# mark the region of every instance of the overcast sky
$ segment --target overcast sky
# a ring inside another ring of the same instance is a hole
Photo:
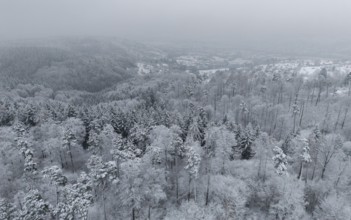
[[[122,0],[0,0],[0,39],[34,38],[56,36],[114,36],[126,38],[157,40],[177,39],[188,40],[222,40],[233,41],[247,39],[259,40],[266,39],[306,38],[311,39],[346,39],[351,36],[351,0],[345,0]]]

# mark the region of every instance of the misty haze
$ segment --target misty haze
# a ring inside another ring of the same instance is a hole
[[[0,220],[246,220],[351,220],[351,0],[176,0],[98,0],[40,0],[20,1],[0,0]]]

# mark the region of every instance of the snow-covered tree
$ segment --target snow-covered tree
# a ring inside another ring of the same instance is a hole
[[[208,130],[206,140],[206,156],[210,158],[214,158],[213,162],[214,162],[213,168],[212,169],[216,170],[216,172],[220,171],[223,175],[226,171],[226,165],[232,156],[232,147],[237,145],[235,137],[235,134],[229,131],[225,126],[220,126],[222,127],[213,127]]]
[[[103,146],[101,138],[99,131],[95,130],[96,129],[91,129],[89,132],[89,138],[87,144],[88,142],[89,147],[88,149],[94,154],[98,155],[102,155],[103,150]]]
[[[62,145],[63,149],[65,149],[69,155],[72,167],[73,172],[75,171],[75,167],[74,160],[73,152],[74,148],[76,148],[83,142],[85,134],[85,128],[82,121],[80,119],[72,118],[68,118],[65,122],[65,123],[62,129],[63,129]]]
[[[322,166],[321,179],[323,179],[327,168],[332,159],[336,157],[337,154],[341,149],[343,145],[342,137],[339,135],[329,134],[331,135],[326,136],[326,140],[325,144],[321,145],[321,146],[319,149],[320,154],[322,161]]]
[[[113,161],[104,162],[102,158],[98,156],[97,156],[92,155],[87,164],[88,169],[90,170],[89,175],[92,179],[93,182],[98,186],[103,186],[103,187],[110,182],[114,184],[118,182],[118,179],[116,173],[117,168],[115,162]]]
[[[276,169],[276,173],[279,175],[282,175],[287,174],[287,158],[282,149],[277,146],[276,145],[273,149],[273,151],[274,155],[272,159],[273,159],[274,167]]]
[[[101,193],[101,198],[103,207],[104,211],[104,214],[105,220],[107,215],[106,210],[106,206],[105,202],[106,198],[106,190],[112,185],[118,184],[119,180],[117,170],[117,166],[115,162],[116,161],[112,161],[104,162],[102,158],[102,157],[97,156],[93,155],[94,156],[91,156],[87,164],[88,169],[90,170],[89,175],[90,178],[92,183],[99,194]]]
[[[143,151],[145,151],[146,146],[148,141],[148,135],[150,131],[150,128],[147,128],[138,124],[134,124],[133,128],[131,128],[129,137],[133,144]]]
[[[350,218],[351,212],[349,204],[349,201],[345,198],[343,196],[331,195],[322,201],[320,205],[316,211],[316,217],[320,219],[329,219],[342,220]]]
[[[60,200],[56,206],[53,211],[54,216],[61,220],[68,220],[81,219],[86,220],[88,215],[88,208],[92,205],[93,201],[93,197],[92,192],[93,190],[93,186],[89,177],[83,171],[77,180],[76,184],[69,184],[62,188],[60,195]]]
[[[59,196],[60,192],[59,187],[64,187],[67,183],[67,178],[62,174],[62,170],[57,166],[50,166],[52,167],[45,168],[42,172],[44,178],[48,178],[50,180],[51,184],[55,185],[56,191],[56,203],[60,202],[59,201]]]
[[[308,140],[304,138],[301,138],[300,143],[301,141],[302,147],[301,152],[299,156],[300,161],[301,159],[299,172],[298,177],[299,180],[301,178],[303,166],[308,164],[311,163],[312,159],[311,158],[310,151],[309,147]],[[306,182],[307,180],[307,169],[306,171]]]
[[[32,188],[35,183],[36,185],[36,181],[38,177],[38,164],[36,158],[34,157],[34,153],[32,148],[31,147],[29,142],[25,139],[18,139],[17,142],[20,148],[20,151],[24,159],[24,177],[29,185],[29,188]]]
[[[121,135],[118,134],[113,137],[112,142],[113,147],[110,151],[111,154],[113,158],[116,162],[118,170],[118,174],[120,169],[120,167],[119,169],[121,163],[129,159],[133,159],[138,156],[140,156],[142,152],[141,153],[140,149],[136,149],[136,148],[133,143],[132,143],[128,140],[123,140]]]
[[[193,117],[189,126],[188,137],[189,138],[193,139],[195,141],[201,141],[202,139],[201,125],[199,123],[199,118],[197,117]]]
[[[5,220],[14,220],[18,219],[18,211],[14,205],[14,204],[9,201],[5,199],[0,198],[0,219]]]
[[[292,105],[292,109],[293,123],[293,133],[295,133],[296,125],[296,121],[298,114],[299,116],[300,110],[300,109],[297,103],[295,103]]]
[[[140,175],[142,163],[141,159],[135,158],[136,159],[126,161],[121,167],[123,171],[123,175],[121,179],[121,203],[130,210],[130,215],[127,215],[132,217],[132,220],[136,220],[137,213],[141,208],[144,200],[143,193],[143,180]]]
[[[248,125],[243,133],[241,134],[239,142],[239,145],[241,149],[241,159],[243,159],[247,160],[252,158],[255,154],[254,150],[252,148],[252,143],[254,142],[255,136],[254,130],[252,128],[251,124],[248,124]]]
[[[191,181],[193,181],[193,184],[194,198],[196,201],[196,179],[198,178],[200,165],[201,160],[201,156],[200,155],[197,151],[199,150],[199,147],[197,142],[188,142],[186,146],[187,151],[186,156],[186,164],[185,169],[188,171],[189,175],[189,190],[188,199],[190,199],[191,191]]]
[[[318,127],[319,126],[316,126],[311,133],[308,138],[309,145],[310,149],[310,153],[312,161],[313,167],[312,171],[311,180],[313,180],[314,179],[317,167],[318,164],[320,159],[319,160],[320,154],[320,150],[323,145],[324,147],[326,143],[325,138],[322,134]]]
[[[26,193],[24,198],[23,198],[21,211],[20,209],[19,213],[20,219],[27,220],[39,220],[50,219],[52,208],[52,207],[49,203],[44,200],[42,196],[38,190],[30,190],[30,191]]]
[[[29,148],[22,148],[22,153],[24,157],[24,171],[29,175],[35,175],[37,174],[38,166],[36,162],[35,162],[33,150]]]
[[[50,179],[51,183],[56,185],[59,186],[65,186],[67,182],[67,178],[62,174],[62,170],[57,166],[56,165],[46,168],[42,171],[43,177],[48,178]]]

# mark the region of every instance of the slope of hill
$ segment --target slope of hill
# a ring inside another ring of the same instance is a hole
[[[39,84],[52,88],[55,90],[70,89],[82,90],[92,92],[99,91],[131,77],[136,74],[136,61],[142,59],[149,57],[151,53],[153,58],[162,56],[160,52],[139,44],[133,42],[117,40],[101,40],[85,38],[83,39],[70,39],[48,40],[41,42],[26,42],[7,45],[0,48],[0,80],[10,87],[13,87],[20,83],[24,84],[28,83]]]

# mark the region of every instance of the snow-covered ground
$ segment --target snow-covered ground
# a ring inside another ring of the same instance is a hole
[[[333,65],[334,63],[334,61],[330,60],[321,60],[320,63],[320,65]]]
[[[349,88],[345,87],[340,87],[342,88],[337,88],[336,93],[335,91],[336,95],[341,96],[347,96],[349,92]]]
[[[212,57],[213,60],[219,62],[223,62],[227,60],[221,57],[215,56]]]
[[[229,64],[232,65],[243,65],[252,63],[252,61],[244,59],[239,58],[229,61]]]
[[[217,69],[213,69],[203,70],[199,70],[199,75],[205,80],[202,82],[206,83],[209,83],[211,80],[214,74],[218,72],[224,72],[229,71],[229,68],[219,68]]]
[[[351,65],[343,65],[336,68],[341,74],[347,74],[351,72]]]
[[[191,56],[181,56],[177,58],[176,62],[181,65],[188,66],[196,66],[198,62],[198,61],[197,57]]]
[[[216,73],[218,71],[229,71],[229,68],[220,68],[216,69],[212,69],[204,70],[199,70],[199,73],[201,76],[206,75],[210,75]]]
[[[274,64],[274,66],[280,69],[293,69],[298,67],[299,65],[299,63],[295,62],[288,62],[284,63],[280,63]]]
[[[149,74],[153,71],[153,66],[147,64],[141,63],[137,63],[138,71],[138,75],[142,75]]]
[[[313,76],[322,69],[321,68],[320,66],[303,66],[305,67],[300,67],[302,68],[298,71],[298,75],[301,75],[302,76],[304,80],[308,80],[309,79]]]

